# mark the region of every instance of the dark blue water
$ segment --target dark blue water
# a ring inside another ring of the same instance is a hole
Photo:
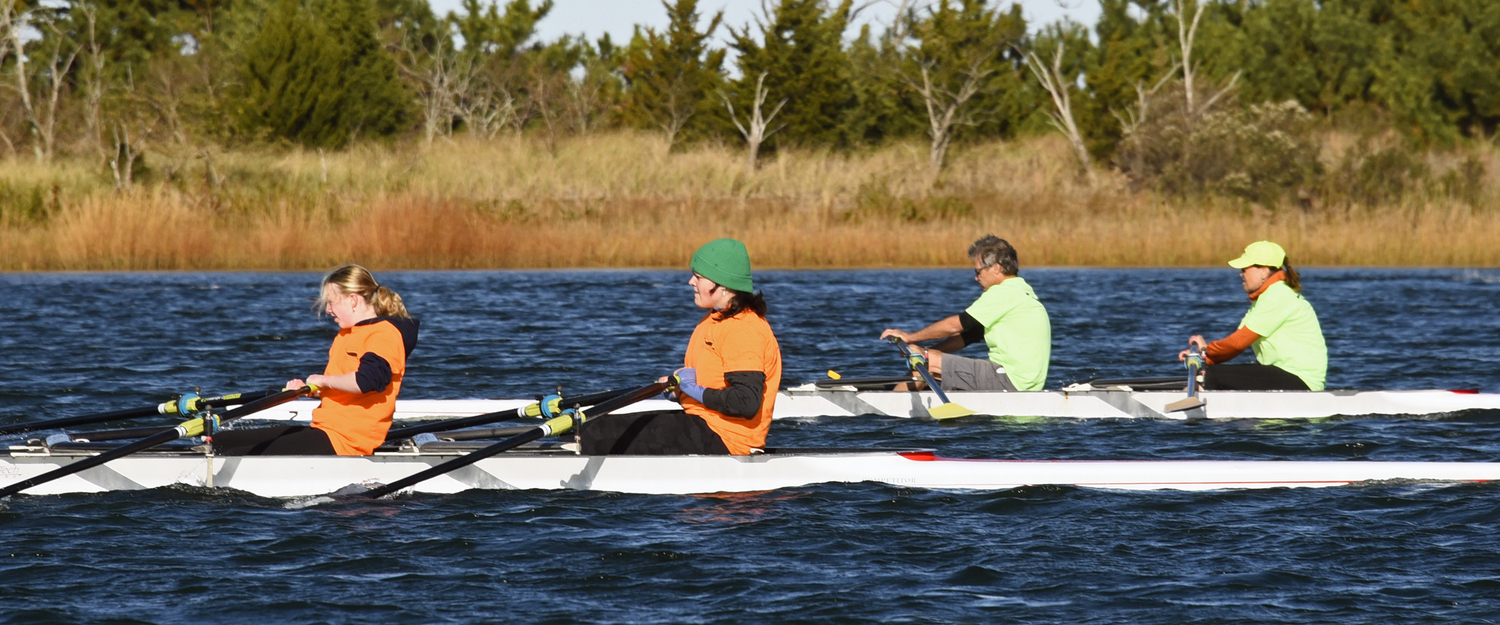
[[[1204,493],[1122,493],[1049,486],[988,493],[944,493],[858,483],[722,496],[649,496],[578,492],[476,492],[297,508],[231,491],[190,488],[75,496],[17,497],[0,504],[0,620],[8,622],[827,622],[1284,623],[1500,622],[1500,486],[1376,485],[1350,488]],[[317,274],[0,274],[0,423],[148,405],[197,386],[208,393],[268,388],[321,369],[334,327],[311,312]],[[575,393],[638,386],[676,367],[697,315],[682,272],[418,272],[381,274],[424,322],[403,393],[408,398],[526,397],[563,387]],[[1421,419],[1341,419],[1310,422],[1051,421],[973,418],[944,423],[872,418],[789,421],[773,425],[772,446],[926,446],[959,457],[1460,460],[1500,459],[1500,413],[1480,412]],[[1500,270],[1313,270],[1305,272],[1305,293],[1318,310],[1330,348],[1330,388],[1473,388],[1500,393]],[[1054,348],[1049,388],[1089,378],[1179,374],[1175,355],[1191,332],[1218,338],[1232,329],[1247,305],[1233,270],[1037,270],[1024,271],[1053,316]],[[895,350],[875,340],[882,327],[914,328],[960,310],[978,293],[967,269],[950,271],[766,272],[758,275],[785,355],[787,383],[817,378],[830,368],[850,377],[899,373]]]

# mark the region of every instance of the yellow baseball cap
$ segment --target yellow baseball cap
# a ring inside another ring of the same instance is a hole
[[[1229,266],[1238,269],[1242,269],[1252,266],[1262,266],[1274,268],[1282,267],[1286,258],[1286,254],[1282,247],[1270,241],[1257,241],[1246,247],[1244,253],[1238,258],[1228,261]]]

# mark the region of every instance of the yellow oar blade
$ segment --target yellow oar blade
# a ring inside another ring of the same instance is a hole
[[[959,418],[976,414],[975,412],[955,403],[949,402],[933,408],[929,409],[929,415],[936,420],[943,420]]]

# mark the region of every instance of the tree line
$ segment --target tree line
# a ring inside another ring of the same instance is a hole
[[[1183,191],[1211,191],[1271,202],[1315,186],[1422,174],[1415,159],[1367,153],[1332,167],[1318,160],[1314,129],[1355,128],[1388,144],[1431,146],[1492,137],[1500,120],[1500,4],[1489,0],[1100,0],[1101,18],[1091,29],[1066,21],[1033,27],[1018,8],[981,0],[905,0],[892,23],[862,25],[854,0],[768,0],[752,22],[734,25],[700,10],[698,0],[665,0],[666,28],[638,27],[628,43],[568,36],[541,42],[536,26],[553,8],[552,0],[464,1],[462,9],[440,17],[422,0],[0,0],[0,147],[8,157],[48,161],[63,155],[95,158],[121,188],[131,186],[141,155],[151,150],[286,143],[326,150],[409,135],[428,142],[462,133],[485,140],[506,132],[537,135],[553,150],[561,137],[623,127],[662,133],[673,147],[708,141],[742,146],[751,169],[767,153],[789,147],[848,150],[915,138],[927,141],[931,168],[941,171],[952,145],[1051,129],[1067,137],[1083,176],[1110,166],[1139,181]]]

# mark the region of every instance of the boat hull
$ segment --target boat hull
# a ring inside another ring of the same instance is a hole
[[[1428,390],[1372,391],[1200,391],[1203,406],[1190,411],[1168,412],[1167,405],[1185,398],[1185,393],[1169,391],[1136,391],[1124,389],[1088,389],[1005,393],[949,392],[949,400],[982,415],[1066,418],[1241,419],[1297,419],[1375,415],[1430,415],[1472,410],[1500,410],[1500,394]],[[932,393],[824,389],[806,385],[782,391],[775,407],[776,418],[869,415],[922,418],[941,403]]]
[[[1167,411],[1168,404],[1185,398],[1182,392],[1093,389],[1002,393],[949,392],[949,399],[981,415],[1089,419],[1113,418],[1190,419],[1303,419],[1339,416],[1432,415],[1474,410],[1500,410],[1500,394],[1459,392],[1440,390],[1365,391],[1205,391],[1199,394],[1204,401],[1202,408],[1178,412]],[[779,392],[773,417],[779,419],[869,415],[905,418],[926,418],[940,403],[933,393],[824,389],[806,385]],[[408,421],[461,417],[519,409],[532,401],[516,400],[398,400],[395,419]],[[296,401],[254,415],[253,419],[307,421],[318,402]],[[619,411],[623,413],[681,408],[676,402],[657,399],[643,401]]]
[[[1500,463],[1325,461],[1088,461],[966,460],[942,458],[925,451],[877,451],[806,450],[746,456],[582,456],[564,451],[509,452],[416,485],[415,492],[453,493],[471,489],[589,490],[649,494],[685,494],[764,491],[826,483],[875,482],[910,488],[949,490],[1000,490],[1032,485],[1061,485],[1120,490],[1210,490],[1340,486],[1371,481],[1476,482],[1500,480]],[[412,451],[361,457],[212,457],[191,453],[141,453],[31,488],[27,496],[145,489],[179,485],[231,488],[266,497],[302,497],[332,493],[356,484],[389,483],[459,456],[459,452],[432,454]],[[15,449],[0,458],[0,487],[33,477],[88,456],[81,454],[65,455]]]

